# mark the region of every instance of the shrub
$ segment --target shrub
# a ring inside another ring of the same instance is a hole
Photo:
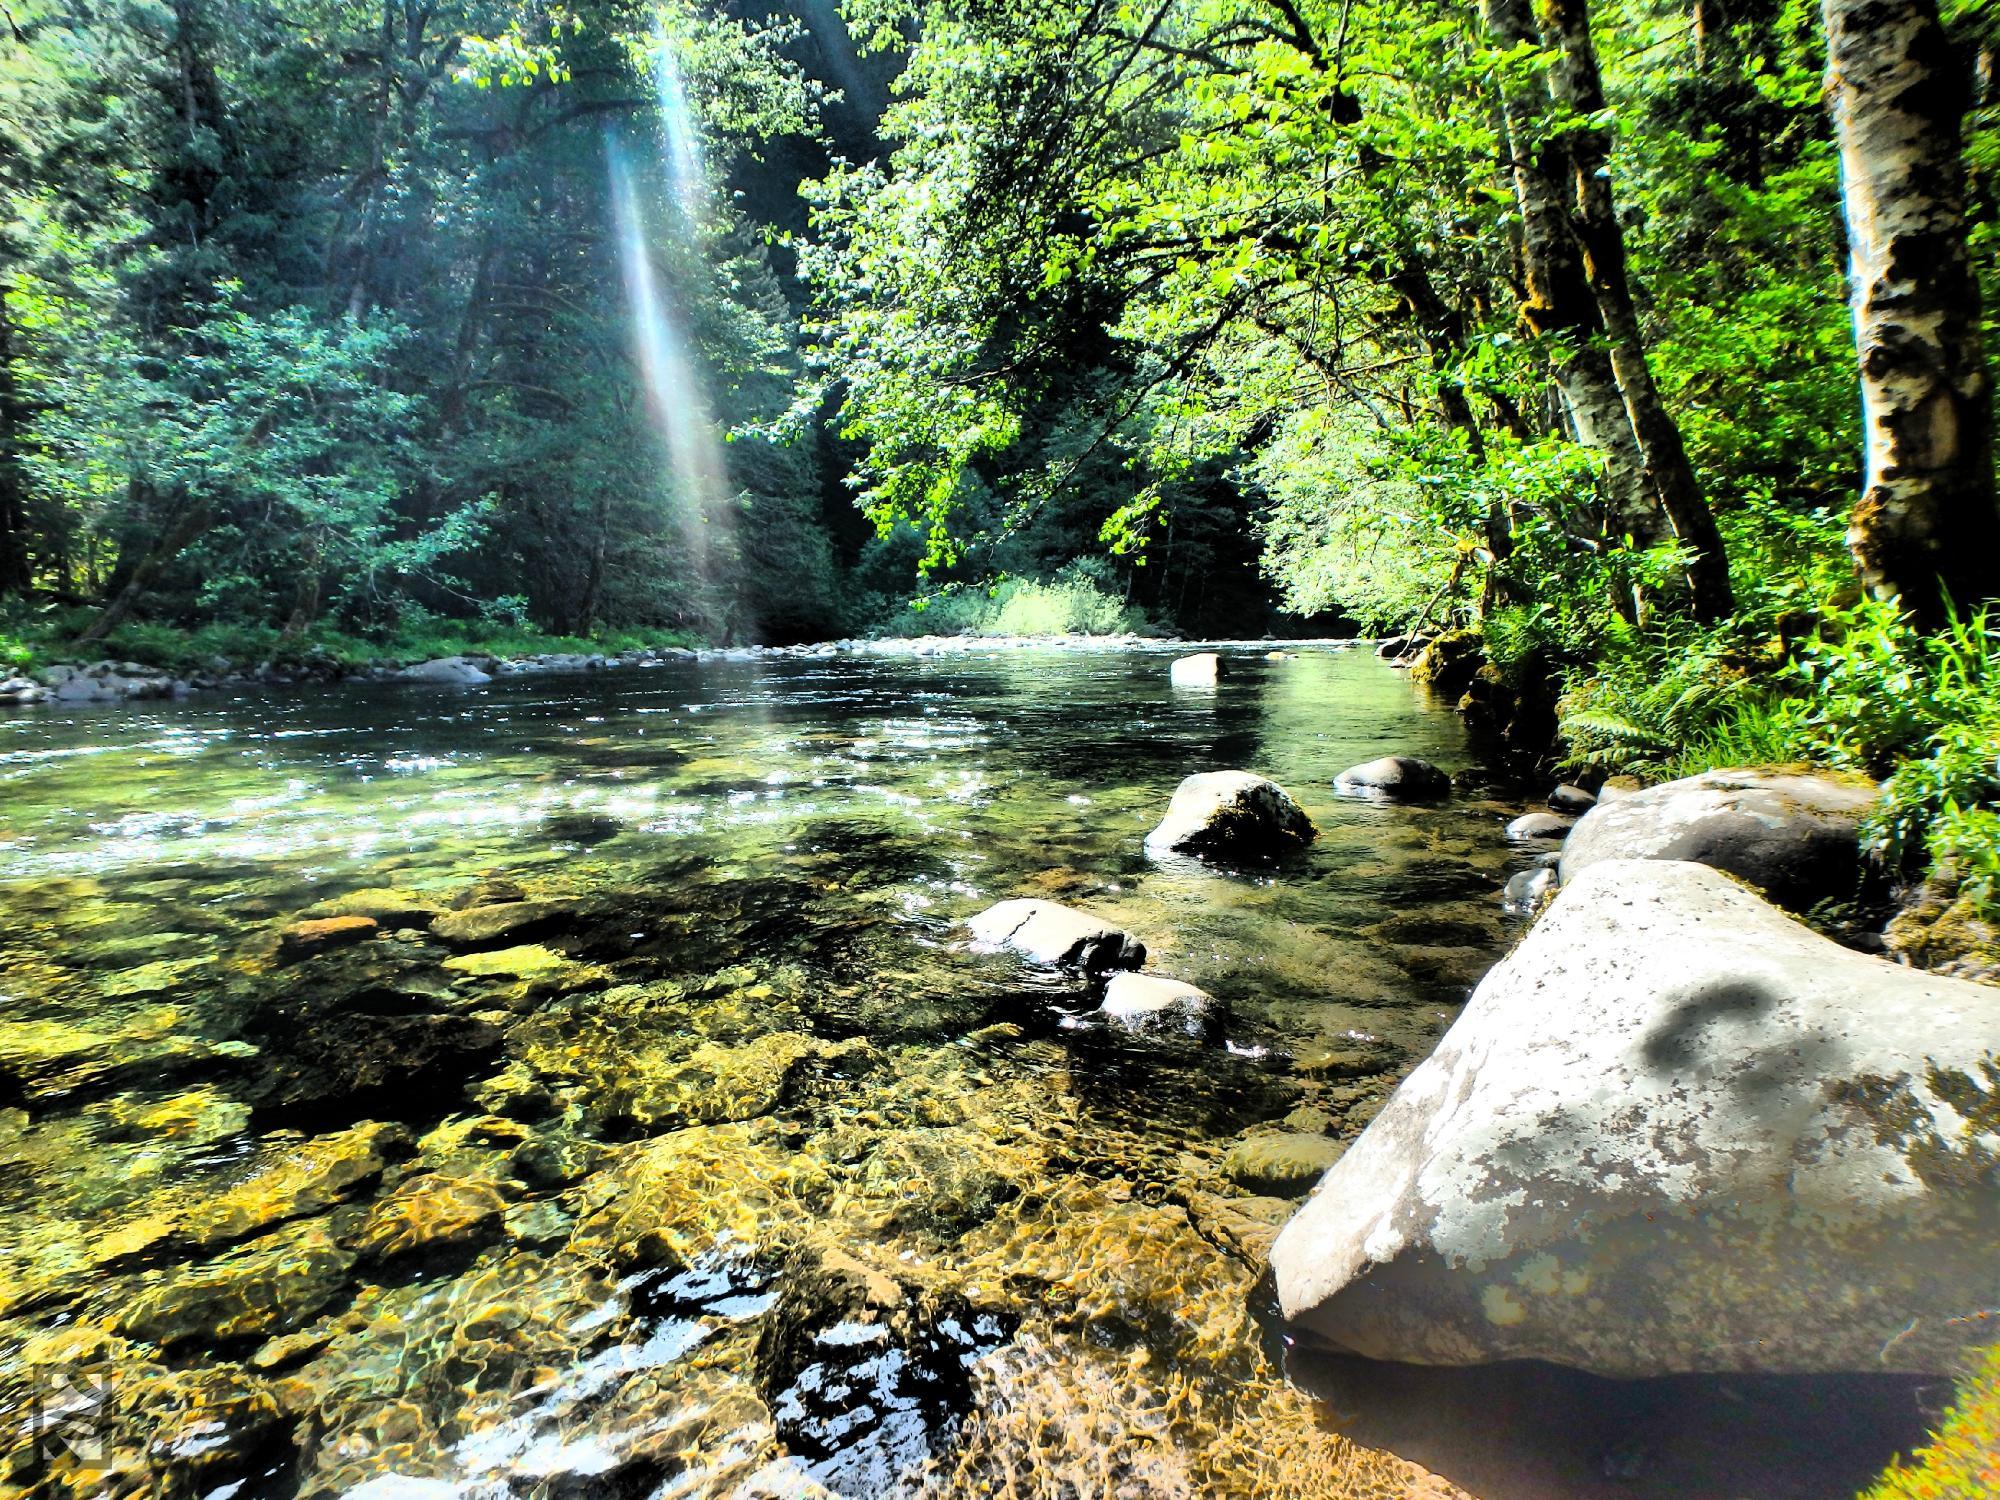
[[[1945,1413],[1929,1443],[1915,1455],[1912,1464],[1894,1463],[1861,1498],[1865,1500],[1982,1500],[2000,1493],[2000,1345],[1987,1350],[1975,1368],[1960,1382],[1953,1406]]]

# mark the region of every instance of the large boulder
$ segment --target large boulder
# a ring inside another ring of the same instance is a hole
[[[1335,778],[1335,788],[1344,793],[1391,801],[1432,801],[1447,798],[1451,789],[1450,776],[1435,765],[1416,757],[1388,756],[1350,767]]]
[[[968,924],[975,942],[988,946],[1009,948],[1038,963],[1075,966],[1089,972],[1143,966],[1146,946],[1098,917],[1054,902],[1026,898],[1002,901],[973,917]]]
[[[1152,854],[1174,853],[1229,858],[1269,859],[1305,848],[1317,836],[1317,829],[1297,802],[1277,783],[1242,770],[1191,774],[1177,787],[1163,821],[1146,837],[1145,848]]]
[[[1823,899],[1853,896],[1863,869],[1858,825],[1875,800],[1876,788],[1863,778],[1820,775],[1779,768],[1744,768],[1708,772],[1603,801],[1580,819],[1564,845],[1560,875],[1566,883],[1602,860],[1631,858],[1686,861],[1712,866],[1743,878],[1780,905],[1802,912]]]
[[[1617,1378],[1696,1372],[1943,1372],[1993,1332],[1979,1312],[2000,1305],[2000,995],[1981,985],[1915,972],[1829,943],[1717,871],[1687,862],[1603,861],[1569,884],[1517,950],[1487,977],[1431,1057],[1410,1076],[1277,1239],[1272,1259],[1283,1312],[1309,1331],[1363,1356],[1436,1365],[1540,1358]]]

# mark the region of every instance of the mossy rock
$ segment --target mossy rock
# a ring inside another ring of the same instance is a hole
[[[1254,1194],[1285,1198],[1297,1198],[1310,1190],[1320,1178],[1345,1152],[1345,1143],[1320,1135],[1305,1133],[1271,1133],[1252,1136],[1232,1146],[1223,1159],[1223,1170],[1229,1178]]]
[[[1419,652],[1408,669],[1411,682],[1428,687],[1440,695],[1455,700],[1465,692],[1485,661],[1483,643],[1477,631],[1461,630],[1446,633],[1434,639]]]

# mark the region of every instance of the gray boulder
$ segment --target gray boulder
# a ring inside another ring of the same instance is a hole
[[[1136,969],[1145,963],[1145,945],[1102,919],[1057,903],[1034,899],[1016,899],[1000,902],[972,918],[968,925],[975,941],[986,946],[1009,948],[1040,964],[1075,966],[1088,972],[1125,968]]]
[[[1206,652],[1175,659],[1170,665],[1169,673],[1171,685],[1178,687],[1208,687],[1216,685],[1224,672],[1222,660],[1217,653]]]
[[[1318,831],[1298,803],[1277,783],[1242,770],[1192,774],[1181,782],[1161,823],[1145,838],[1148,853],[1262,859],[1287,854],[1308,846]]]
[[[464,656],[452,656],[435,659],[407,667],[399,674],[404,680],[445,685],[477,685],[491,682],[491,675]]]
[[[1693,1372],[1943,1372],[1993,1333],[1977,1313],[2000,1305],[2000,1002],[1991,988],[1910,970],[1833,945],[1708,867],[1665,861],[1603,861],[1566,888],[1516,951],[1487,977],[1433,1054],[1405,1082],[1274,1244],[1273,1265],[1284,1314],[1331,1343],[1370,1357],[1437,1365],[1538,1358],[1618,1378]]]
[[[1451,788],[1450,777],[1439,768],[1419,758],[1403,756],[1387,756],[1351,767],[1335,778],[1336,789],[1351,795],[1363,795],[1390,801],[1424,801],[1441,800],[1449,795]]]
[[[1503,889],[1502,898],[1503,909],[1516,914],[1532,914],[1555,892],[1557,885],[1556,873],[1551,869],[1543,867],[1517,872],[1509,877]]]
[[[1744,879],[1781,905],[1802,912],[1823,899],[1852,896],[1863,869],[1858,825],[1875,800],[1876,787],[1864,779],[1818,775],[1781,769],[1746,768],[1715,771],[1666,783],[1601,803],[1578,821],[1563,848],[1561,876],[1566,883],[1602,860],[1633,858],[1688,861],[1718,868]]]

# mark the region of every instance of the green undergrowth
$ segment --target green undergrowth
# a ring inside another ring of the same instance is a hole
[[[2000,1345],[1986,1351],[1977,1366],[1960,1381],[1955,1400],[1926,1444],[1909,1462],[1892,1465],[1860,1500],[1987,1500],[2000,1492]]]
[[[2000,615],[1982,609],[1931,634],[1918,631],[1891,603],[1866,600],[1810,613],[1735,620],[1707,628],[1681,623],[1617,637],[1596,663],[1569,676],[1559,710],[1567,767],[1575,772],[1630,773],[1657,782],[1721,767],[1794,763],[1867,775],[1883,782],[1883,795],[1866,831],[1874,853],[1892,870],[1911,877],[1928,868],[1949,871],[1982,916],[2000,915]]]
[[[24,671],[57,664],[117,659],[180,674],[208,670],[221,660],[236,666],[334,661],[351,667],[377,662],[407,663],[463,653],[510,657],[542,653],[583,652],[605,653],[705,644],[687,631],[667,629],[613,629],[586,637],[550,634],[507,622],[447,619],[418,615],[377,631],[357,632],[318,627],[288,641],[276,626],[214,623],[192,628],[152,621],[128,622],[99,642],[79,643],[78,638],[95,611],[81,609],[38,612],[35,616],[0,621],[0,669]]]

